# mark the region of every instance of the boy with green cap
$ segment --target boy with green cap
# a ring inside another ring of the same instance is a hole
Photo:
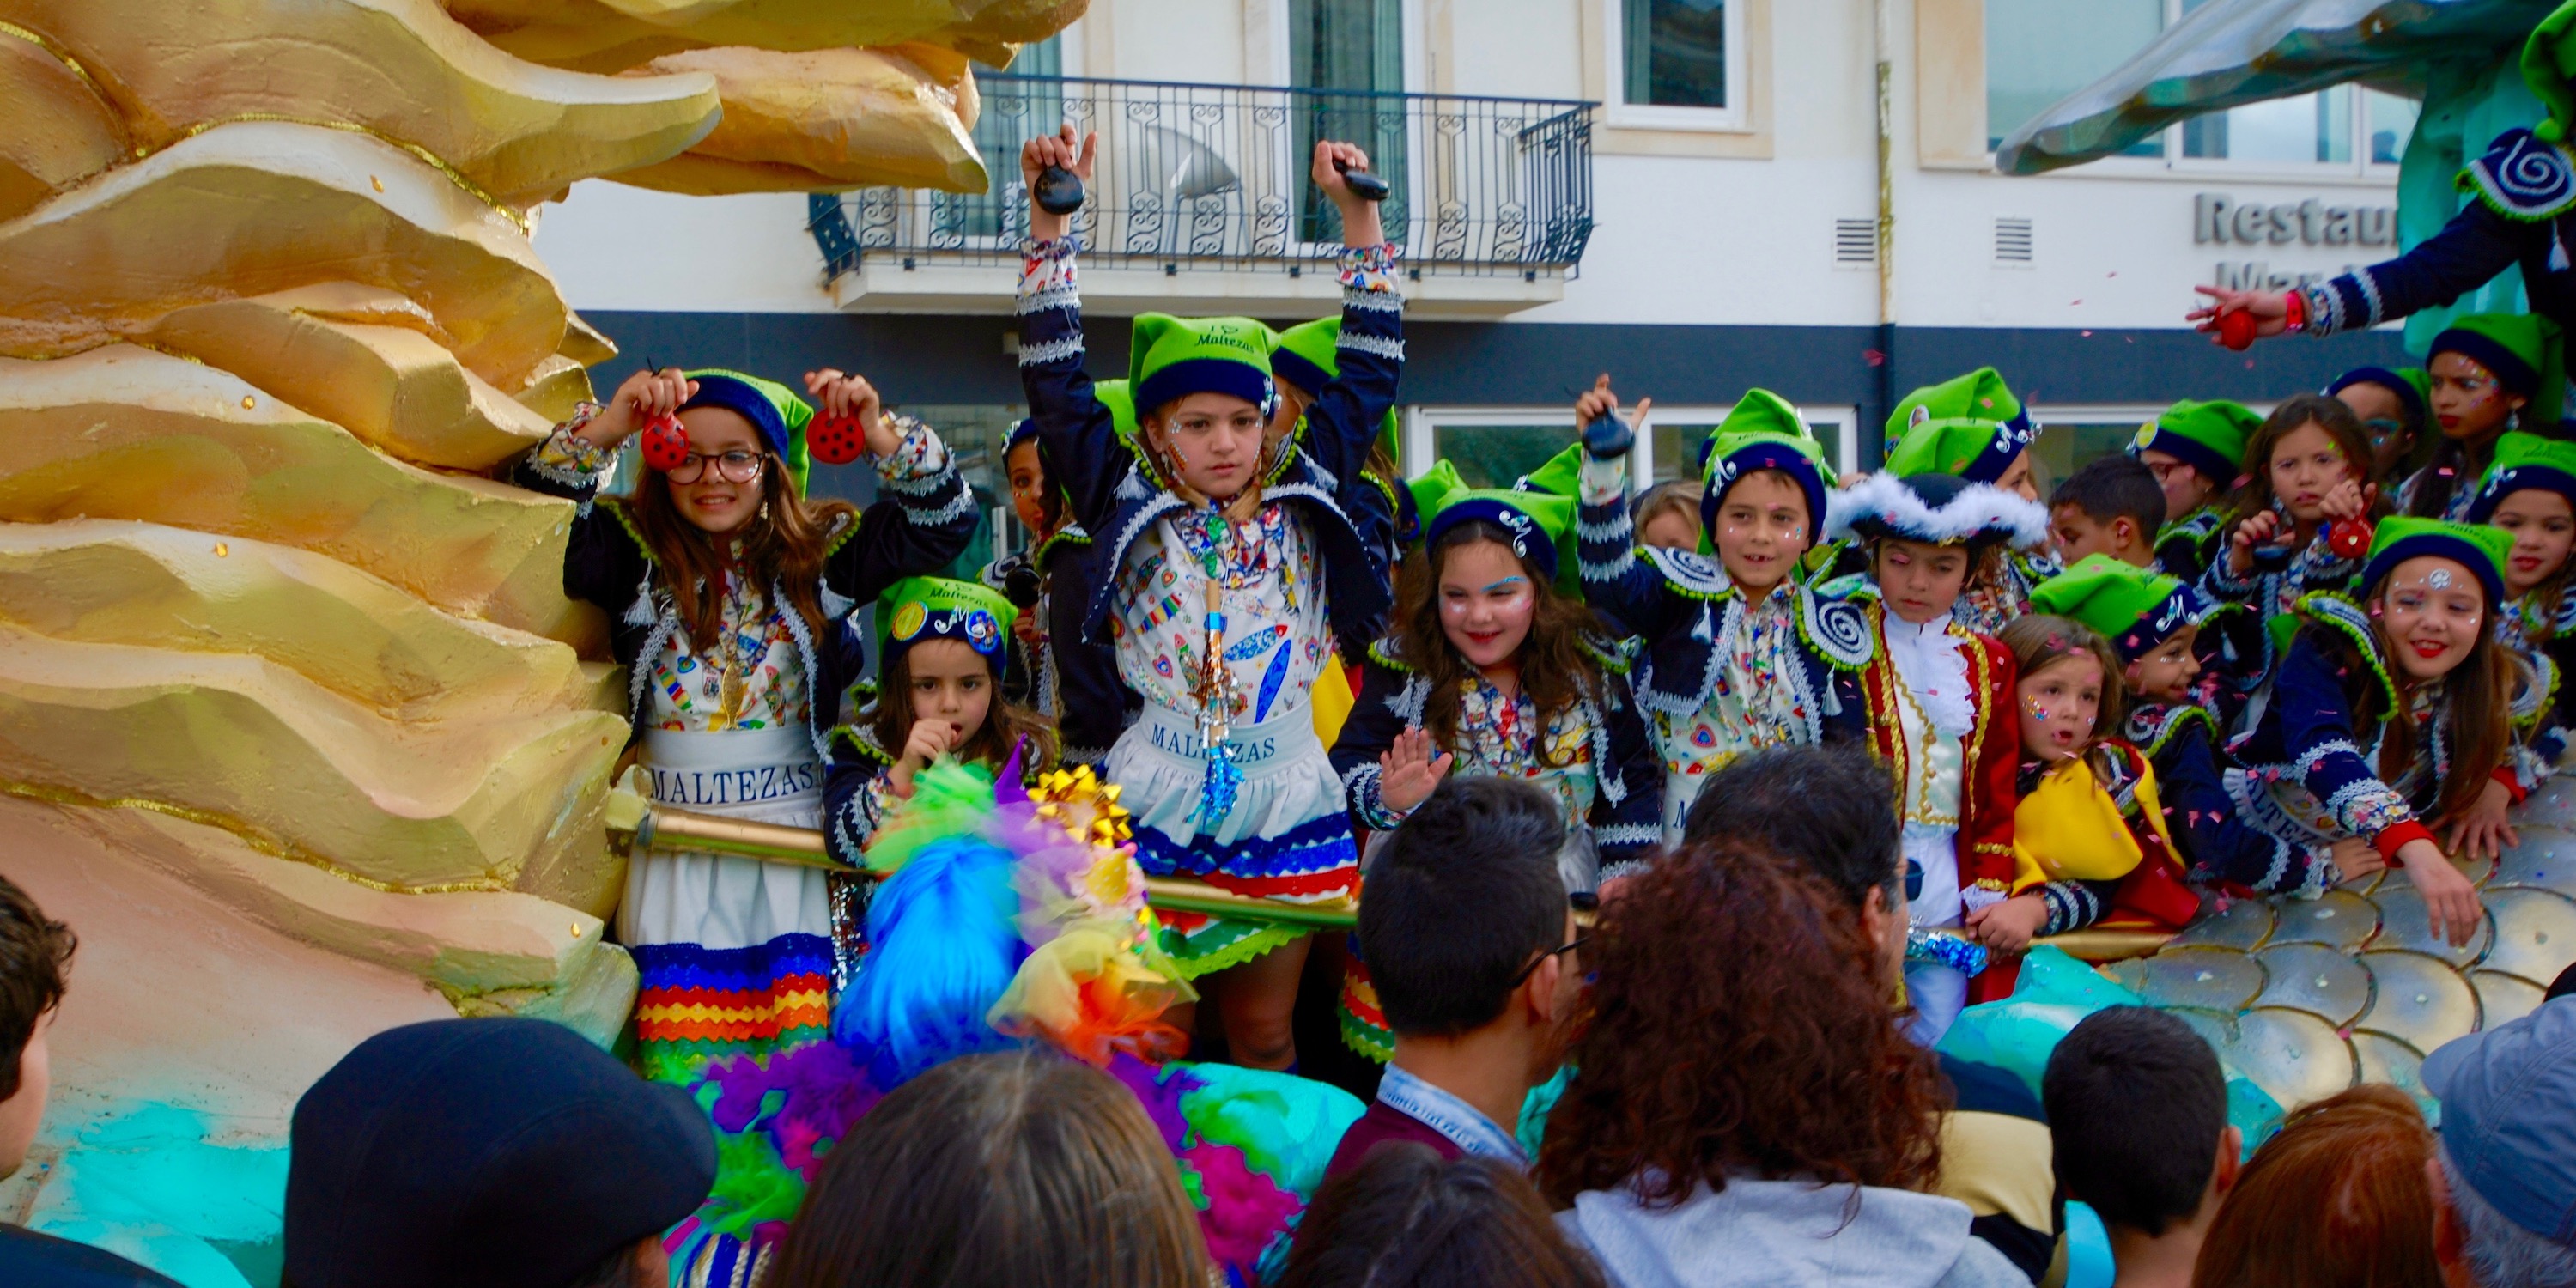
[[[2264,419],[2240,404],[2225,400],[2181,400],[2142,426],[2125,450],[2155,473],[2166,500],[2167,517],[2155,540],[2158,571],[2196,584],[2216,556],[2241,469],[2247,443]]]
[[[2244,824],[2228,797],[2216,740],[2215,695],[2204,681],[2195,648],[2199,627],[2223,610],[2186,581],[2102,556],[2083,559],[2033,592],[2034,610],[2082,623],[2108,639],[2123,666],[2122,680],[2129,707],[2118,736],[2146,756],[2154,772],[2169,827],[2195,884],[2221,884],[2252,893],[2285,893],[2307,888],[2314,871],[2305,855]]]
[[[1663,764],[1663,840],[1675,844],[1702,781],[1737,756],[1764,747],[1861,738],[1866,729],[1857,676],[1874,656],[1871,633],[1855,608],[1806,586],[1795,574],[1823,519],[1829,494],[1826,461],[1793,407],[1769,390],[1746,391],[1711,437],[1702,472],[1703,545],[1718,557],[1636,544],[1626,490],[1630,470],[1624,453],[1603,456],[1587,436],[1579,469],[1579,546],[1585,594],[1616,630],[1640,637],[1646,653],[1635,684]],[[1606,374],[1576,404],[1578,427],[1619,413]],[[1634,414],[1640,424],[1652,401],[1643,399]]]
[[[2444,852],[2491,857],[2512,840],[2505,811],[2547,773],[2512,735],[2537,716],[2540,698],[2529,674],[2495,638],[2493,609],[2503,600],[2502,565],[2513,543],[2499,529],[2399,515],[2377,525],[2360,580],[2362,598],[2317,591],[2300,600],[2301,626],[2232,752],[2245,769],[2227,776],[2229,793],[2241,818],[2309,860],[2317,887],[2401,868],[2427,904],[2434,934],[2463,945],[2481,924],[2477,891]]]
[[[2540,22],[2525,41],[2520,64],[2523,81],[2549,113],[2536,127],[2503,130],[2456,178],[2459,189],[2474,196],[2440,231],[2395,258],[2283,293],[2198,286],[2212,300],[2186,317],[2220,342],[2220,318],[2240,311],[2251,315],[2250,337],[2302,332],[2320,337],[2374,327],[2431,308],[2446,306],[2489,282],[2509,267],[2518,267],[2531,310],[2563,328],[2576,323],[2576,266],[2571,266],[2570,251],[2576,241],[2576,160],[2568,146],[2576,131],[2576,0],[2568,0]]]
[[[1104,775],[1124,789],[1141,864],[1149,874],[1198,876],[1232,893],[1309,902],[1348,898],[1359,876],[1346,799],[1315,728],[1313,693],[1340,640],[1376,639],[1391,599],[1386,549],[1354,519],[1375,493],[1363,469],[1397,389],[1403,358],[1399,273],[1373,204],[1352,193],[1343,171],[1366,171],[1369,159],[1357,146],[1324,140],[1314,149],[1309,175],[1337,206],[1350,244],[1340,259],[1345,302],[1336,349],[1339,372],[1306,412],[1303,440],[1279,443],[1286,463],[1266,459],[1266,431],[1276,412],[1272,332],[1252,319],[1136,318],[1127,372],[1137,420],[1134,457],[1125,453],[1086,372],[1073,243],[1066,217],[1033,208],[1020,288],[1021,373],[1038,434],[1083,526],[1094,535],[1098,583],[1084,618],[1085,637],[1114,647],[1122,681],[1144,698],[1143,712],[1104,758]],[[1164,918],[1181,971],[1207,978],[1235,1062],[1282,1070],[1297,1061],[1290,1022],[1309,937],[1278,925],[1178,914]],[[1050,165],[1088,179],[1096,143],[1067,127],[1024,145],[1021,166],[1031,188]]]
[[[628,669],[630,714],[653,799],[688,810],[811,829],[822,819],[824,763],[841,696],[865,664],[846,617],[901,579],[942,567],[963,549],[980,517],[946,449],[927,427],[886,413],[868,381],[827,368],[804,377],[821,410],[781,385],[736,371],[667,369],[630,376],[603,406],[585,404],[515,468],[514,483],[578,502],[565,552],[564,588],[608,614],[613,657]],[[712,1057],[773,1054],[824,1037],[833,954],[830,890],[822,869],[730,856],[660,851],[631,863],[616,926],[642,975],[636,1013],[639,1066],[655,1080],[685,1083]],[[804,498],[809,427],[847,435],[853,421],[873,455],[884,501],[865,510]],[[595,496],[620,444],[649,427],[681,454],[648,468],[629,496]],[[707,1007],[741,1018],[711,1026]]]
[[[2461,317],[2434,339],[2428,351],[2431,408],[2442,439],[2426,467],[2409,480],[2398,502],[2402,512],[2416,516],[2463,520],[2476,496],[2476,484],[2491,465],[2496,443],[2511,428],[2533,433],[2558,433],[2565,379],[2560,328],[2549,320],[2526,314],[2481,314]]]
[[[1887,421],[1888,458],[1885,472],[1899,479],[1934,474],[1957,477],[1972,485],[1989,485],[2035,503],[2040,500],[2028,451],[2040,428],[1994,368],[1987,367],[1914,391],[1899,402]],[[1976,632],[1992,635],[2026,612],[2030,589],[2057,571],[2057,560],[2041,551],[2021,551],[1997,544],[1972,575],[1956,609],[1959,620]],[[1866,562],[1848,553],[1837,568],[1844,574],[1866,571]]]

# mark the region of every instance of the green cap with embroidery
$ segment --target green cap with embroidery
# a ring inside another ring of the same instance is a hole
[[[704,368],[684,372],[685,377],[697,385],[697,391],[679,410],[713,407],[728,410],[750,422],[768,446],[785,462],[797,495],[804,496],[812,464],[805,434],[816,410],[793,390],[775,382],[730,369]]]
[[[2035,439],[2038,427],[1995,369],[1986,367],[1944,382],[1916,390],[1898,403],[1884,427],[1889,447],[1887,469],[1900,477],[1937,473],[1954,475],[1973,483],[1997,483]]]
[[[2561,413],[2565,380],[2562,333],[2556,322],[2531,314],[2490,313],[2460,316],[2434,338],[2427,352],[2428,364],[2443,353],[2457,353],[2484,366],[2504,390],[2527,399],[2521,422],[2554,431]]]
[[[2126,450],[2134,459],[2151,450],[2171,455],[2191,466],[2214,486],[2225,492],[2241,474],[2246,445],[2264,418],[2238,403],[2227,400],[2180,400],[2141,427]]]
[[[2521,432],[2508,432],[2497,441],[2492,465],[2481,481],[2479,491],[2465,518],[2470,523],[2487,524],[2504,499],[2517,492],[2535,490],[2551,492],[2567,499],[2571,506],[2576,506],[2576,444]]]
[[[2519,61],[2524,82],[2545,107],[2548,116],[2534,128],[2534,133],[2547,143],[2565,143],[2576,129],[2576,89],[2571,89],[2570,78],[2576,78],[2576,0],[2569,0],[2540,21],[2526,40]]]
[[[1155,312],[1138,316],[1133,323],[1129,382],[1139,417],[1194,393],[1215,393],[1239,398],[1260,408],[1266,419],[1275,397],[1270,360],[1274,335],[1263,323],[1244,317],[1185,319]]]
[[[2141,568],[2099,553],[2084,559],[2030,590],[2033,611],[2077,620],[2113,642],[2125,661],[2134,661],[2208,614],[2208,601],[2180,579]]]
[[[2504,599],[2503,571],[2513,546],[2513,535],[2491,526],[2398,515],[2378,522],[2367,560],[2356,585],[2366,596],[2403,561],[2419,557],[2436,556],[2460,563],[2481,581],[2491,607]]]
[[[1581,586],[1576,544],[1572,541],[1578,503],[1574,495],[1524,486],[1510,490],[1466,488],[1445,459],[1429,474],[1411,482],[1417,507],[1424,517],[1424,547],[1434,548],[1444,534],[1462,522],[1482,520],[1507,531],[1514,554],[1556,569],[1555,583],[1561,592],[1579,595]]]
[[[1703,554],[1713,553],[1714,520],[1727,491],[1746,475],[1765,469],[1786,473],[1797,486],[1807,506],[1809,534],[1820,530],[1826,509],[1829,464],[1796,409],[1777,394],[1758,388],[1746,391],[1706,441],[1701,469],[1703,488],[1700,503]]]
[[[991,662],[997,681],[1007,673],[1009,635],[1019,612],[1000,592],[975,582],[927,576],[904,579],[887,588],[875,606],[880,675],[913,646],[929,639],[946,638],[961,641]]]
[[[1137,417],[1129,383],[1125,378],[1096,381],[1093,386],[1094,397],[1111,413],[1114,429],[1122,443],[1133,453],[1137,448]]]

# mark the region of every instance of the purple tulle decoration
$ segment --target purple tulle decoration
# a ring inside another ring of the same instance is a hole
[[[770,1057],[766,1063],[750,1057],[710,1063],[704,1079],[719,1090],[709,1113],[718,1128],[737,1135],[759,1125],[770,1135],[783,1163],[811,1182],[820,1160],[814,1148],[838,1139],[884,1096],[849,1051],[836,1043],[819,1041]],[[783,1093],[774,1109],[768,1103],[771,1092]]]
[[[1183,1096],[1203,1085],[1202,1081],[1177,1068],[1158,1069],[1124,1052],[1117,1052],[1112,1055],[1107,1071],[1131,1091],[1161,1134],[1168,1149],[1176,1155],[1182,1152],[1187,1125],[1181,1106]]]

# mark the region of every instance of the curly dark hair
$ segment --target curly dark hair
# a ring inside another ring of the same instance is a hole
[[[1390,643],[1399,659],[1429,682],[1421,722],[1440,748],[1456,747],[1462,685],[1472,669],[1449,642],[1440,618],[1439,583],[1448,553],[1476,542],[1490,542],[1510,551],[1512,536],[1497,524],[1472,519],[1450,528],[1424,553],[1403,561]],[[1583,646],[1583,635],[1598,628],[1597,618],[1582,600],[1559,593],[1555,585],[1556,568],[1541,566],[1527,556],[1516,556],[1536,594],[1530,629],[1517,654],[1521,687],[1531,700],[1539,730],[1545,730],[1579,699],[1601,700],[1605,687],[1600,666]],[[1549,753],[1544,736],[1538,738],[1543,764]]]
[[[1630,1188],[1648,1206],[1677,1206],[1701,1184],[1723,1191],[1731,1174],[1917,1189],[1939,1170],[1938,1116],[1945,1103],[1933,1057],[1900,1034],[1883,983],[1879,950],[1833,888],[1788,860],[1728,839],[1710,839],[1671,853],[1603,906],[1583,961],[1595,974],[1585,1029],[1569,1060],[1579,1070],[1551,1116],[1538,1169],[1541,1189],[1560,1208],[1582,1191]]]

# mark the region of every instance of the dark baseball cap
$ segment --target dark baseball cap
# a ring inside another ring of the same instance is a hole
[[[2562,1245],[2576,1246],[2576,997],[2548,1001],[2528,1015],[2448,1043],[2425,1058],[2422,1082],[2441,1104],[2440,1137],[2459,1178],[2492,1207],[2528,1231]]]
[[[303,1288],[559,1288],[621,1249],[663,1231],[692,1213],[711,1189],[717,1163],[712,1129],[705,1114],[680,1088],[650,1083],[568,1028],[545,1020],[492,1018],[437,1021],[391,1029],[360,1044],[303,1094],[294,1112],[284,1221],[285,1281]]]

